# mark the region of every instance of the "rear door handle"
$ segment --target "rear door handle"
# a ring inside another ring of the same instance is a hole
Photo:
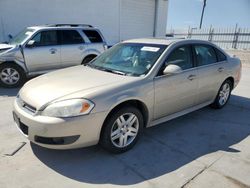
[[[196,77],[196,75],[189,75],[188,78],[190,81],[194,80]]]
[[[49,50],[51,53],[51,54],[55,54],[57,50],[58,49],[52,48]]]
[[[222,72],[224,69],[225,68],[222,67],[218,68],[218,72]]]

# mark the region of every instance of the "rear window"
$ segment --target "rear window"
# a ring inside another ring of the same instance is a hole
[[[213,47],[206,45],[196,45],[194,46],[195,52],[195,54],[198,62],[198,66],[200,66],[212,64],[217,62],[217,59],[216,54]]]
[[[218,62],[225,61],[226,61],[226,57],[220,50],[216,49],[215,49],[217,56]]]
[[[83,30],[83,31],[88,38],[92,43],[96,43],[103,42],[102,38],[98,32],[94,30]]]
[[[60,31],[61,35],[61,44],[77,44],[84,43],[83,39],[80,35],[76,30],[62,30]]]

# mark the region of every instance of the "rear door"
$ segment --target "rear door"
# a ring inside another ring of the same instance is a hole
[[[205,103],[206,102],[210,102],[214,100],[221,85],[226,75],[225,69],[226,57],[223,60],[223,57],[219,57],[219,54],[217,54],[215,49],[213,46],[201,44],[195,44],[197,45],[193,45],[194,53],[196,58],[198,74],[198,93],[197,104]],[[221,56],[223,55],[222,53]]]
[[[83,59],[83,54],[86,47],[85,44],[84,40],[78,31],[76,30],[68,29],[70,30],[63,29],[65,30],[61,30],[57,31],[59,32],[61,47],[61,66],[62,68],[81,64]]]
[[[34,40],[34,45],[31,47],[24,47],[24,54],[26,65],[29,71],[31,72],[38,71],[42,71],[60,68],[60,46],[58,42],[58,35],[57,30],[44,30],[35,34],[35,36],[30,40]]]
[[[191,46],[185,45],[186,46],[181,46],[174,49],[167,58],[157,77],[154,79],[155,93],[154,118],[154,119],[158,119],[162,117],[166,116],[182,111],[191,107],[195,104],[195,101],[197,96],[197,92],[198,82],[196,78],[197,74],[197,70],[194,66],[192,54],[191,50]],[[170,64],[175,64],[182,68],[183,71],[180,73],[172,75],[163,75],[162,71],[163,71],[165,67]]]
[[[88,48],[90,50],[98,51],[98,53],[100,53],[104,52],[106,43],[105,43],[103,38],[97,30],[89,29],[84,29],[83,32],[85,34],[89,41]]]

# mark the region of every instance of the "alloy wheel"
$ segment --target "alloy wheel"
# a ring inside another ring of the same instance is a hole
[[[230,93],[230,87],[229,83],[226,82],[222,87],[219,93],[219,104],[222,106],[226,103],[229,97]]]
[[[20,75],[17,70],[16,70],[13,68],[4,68],[1,72],[0,78],[2,82],[8,85],[12,85],[16,84],[19,80],[20,79]]]
[[[127,146],[133,142],[133,141],[136,137],[139,130],[139,121],[136,115],[132,113],[125,113],[117,118],[113,125],[111,129],[111,133],[110,135],[112,143],[117,147],[122,148]]]

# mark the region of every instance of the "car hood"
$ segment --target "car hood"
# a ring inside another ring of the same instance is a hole
[[[68,95],[72,95],[80,91],[83,96],[85,90],[88,94],[91,90],[96,91],[98,87],[107,87],[113,84],[121,84],[126,82],[130,82],[137,78],[135,77],[125,76],[111,73],[98,70],[88,67],[84,66],[76,66],[74,67],[68,68],[46,74],[33,79],[26,83],[20,91],[19,94],[20,97],[23,101],[39,110],[46,104],[59,99],[64,98]]]
[[[7,49],[9,49],[15,47],[15,45],[5,44],[0,44],[0,50]]]

